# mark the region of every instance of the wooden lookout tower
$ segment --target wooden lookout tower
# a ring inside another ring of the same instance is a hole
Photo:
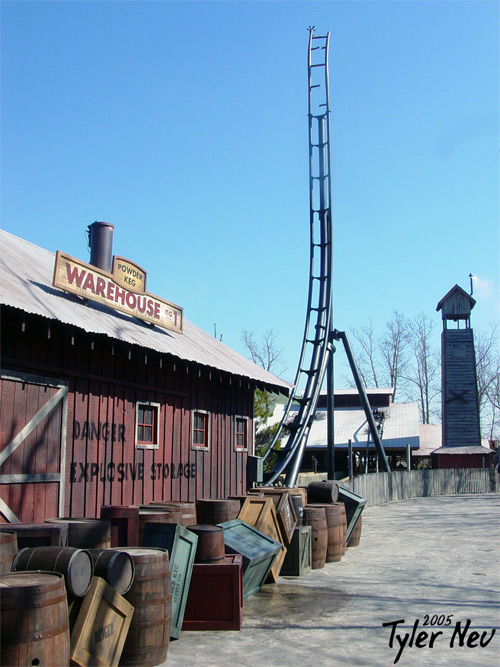
[[[482,467],[481,463],[484,453],[481,444],[476,366],[473,332],[470,325],[470,313],[476,302],[472,297],[456,284],[439,302],[436,309],[442,313],[443,329],[441,340],[442,394],[442,447],[436,451],[438,467]],[[455,328],[450,323],[457,323]],[[480,457],[476,462],[475,457]]]

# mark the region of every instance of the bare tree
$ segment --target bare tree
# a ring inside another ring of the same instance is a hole
[[[482,435],[491,439],[497,439],[500,435],[500,405],[499,394],[500,356],[498,350],[498,325],[492,323],[487,332],[478,331],[474,334],[475,343],[476,366],[481,427]]]
[[[497,357],[496,369],[493,381],[489,386],[487,392],[487,396],[490,407],[490,412],[489,427],[485,434],[491,440],[500,440],[500,361]]]
[[[386,331],[380,340],[379,347],[384,366],[383,371],[383,375],[387,380],[387,385],[394,389],[393,400],[395,401],[400,379],[401,381],[406,374],[408,363],[409,324],[402,313],[394,311],[392,319],[386,323]]]
[[[268,371],[278,375],[283,374],[287,369],[283,359],[283,349],[277,345],[278,334],[273,329],[269,329],[262,335],[260,343],[255,340],[254,332],[246,330],[242,331],[241,339],[248,351],[253,362]],[[265,424],[273,411],[276,397],[269,392],[257,389],[254,395],[254,414],[259,426]]]
[[[433,418],[439,418],[440,414],[439,402],[440,392],[440,355],[438,351],[432,349],[432,336],[435,326],[435,322],[422,312],[412,321],[408,322],[409,344],[413,355],[412,363],[408,365],[405,377],[406,390],[409,398],[417,400],[421,419],[423,424],[431,424]]]
[[[280,376],[287,370],[286,365],[283,360],[283,348],[278,347],[277,342],[278,335],[273,329],[269,329],[263,334],[259,343],[255,339],[254,332],[246,330],[242,331],[241,339],[250,354],[252,361],[266,370]]]
[[[358,370],[366,387],[379,387],[377,366],[378,368],[378,344],[374,334],[372,319],[367,326],[360,328],[352,328],[351,335],[355,343]],[[354,386],[352,377],[348,377],[348,383]]]
[[[394,389],[393,400],[394,402],[400,380],[403,381],[408,363],[409,325],[406,319],[398,311],[394,311],[392,320],[387,321],[385,333],[379,337],[375,336],[371,319],[368,326],[357,329],[351,329],[351,335],[354,341],[353,350],[359,372],[366,387],[390,387]],[[355,385],[351,377],[344,377],[351,387]]]

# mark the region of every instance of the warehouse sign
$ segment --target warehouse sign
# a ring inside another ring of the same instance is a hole
[[[77,259],[57,250],[54,272],[53,285],[68,292],[110,307],[123,313],[170,330],[182,333],[183,325],[183,309],[145,291],[146,283],[146,274],[142,268],[130,261],[120,257],[113,257],[112,274]]]

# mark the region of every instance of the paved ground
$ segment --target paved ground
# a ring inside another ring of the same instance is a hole
[[[403,666],[499,666],[500,659],[500,494],[485,494],[412,499],[370,508],[364,512],[360,547],[348,549],[342,561],[297,578],[280,577],[277,584],[266,585],[258,594],[245,602],[243,628],[238,632],[182,632],[180,639],[170,643],[167,664],[181,666],[281,667],[336,666],[373,666],[397,664]],[[444,621],[445,625],[424,627],[426,619]],[[413,645],[409,645],[416,622]],[[431,631],[436,635],[431,643]]]

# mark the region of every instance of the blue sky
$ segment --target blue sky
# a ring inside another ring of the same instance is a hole
[[[281,2],[277,1],[1,2],[2,74],[2,228],[55,252],[59,249],[88,262],[84,229],[95,220],[114,223],[114,253],[135,261],[148,271],[148,290],[183,307],[185,317],[212,334],[215,324],[225,343],[242,353],[241,330],[254,330],[257,339],[270,327],[278,333],[288,368],[285,379],[293,380],[302,339],[308,283],[308,233],[307,27],[315,24],[317,35],[331,31],[330,64],[334,238],[334,327],[344,330],[372,323],[380,334],[395,309],[411,318],[423,311],[436,320],[437,344],[441,325],[435,304],[457,283],[469,290],[469,272],[475,275],[473,327],[483,329],[499,319],[499,4],[494,1]]]

